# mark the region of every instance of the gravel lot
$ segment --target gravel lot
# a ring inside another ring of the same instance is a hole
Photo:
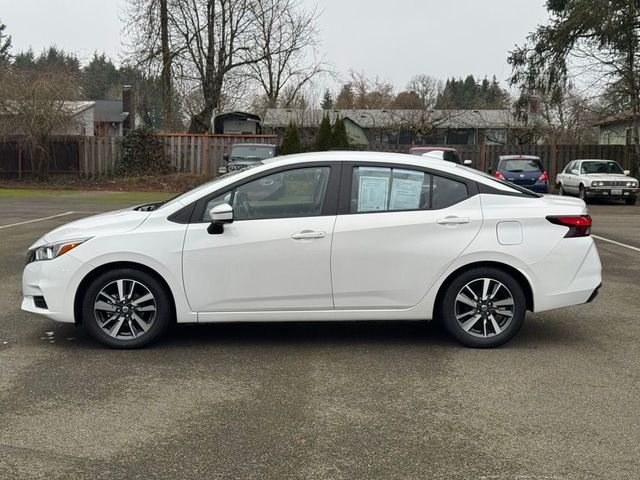
[[[140,351],[116,351],[103,348],[74,326],[62,325],[20,311],[21,280],[25,249],[46,231],[89,213],[78,213],[6,228],[2,226],[67,212],[98,212],[133,203],[130,198],[102,192],[14,197],[0,195],[0,449],[0,478],[85,479],[153,478],[270,479],[638,479],[640,467],[640,251],[597,239],[604,268],[604,286],[594,304],[529,316],[519,335],[503,348],[485,351],[461,348],[434,324],[385,322],[188,326],[177,327],[160,344]],[[640,206],[592,205],[596,235],[640,248]]]

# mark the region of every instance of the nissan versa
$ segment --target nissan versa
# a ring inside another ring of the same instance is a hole
[[[329,152],[275,158],[239,172],[228,174],[168,201],[100,215],[69,223],[48,233],[29,249],[23,277],[23,309],[58,321],[80,324],[102,343],[117,348],[141,347],[158,338],[171,322],[188,323],[260,321],[389,320],[440,319],[452,335],[463,344],[472,347],[493,347],[504,343],[519,331],[527,310],[537,312],[589,302],[595,297],[601,282],[601,263],[590,232],[591,220],[582,199],[541,195],[454,163],[408,155],[358,152]]]

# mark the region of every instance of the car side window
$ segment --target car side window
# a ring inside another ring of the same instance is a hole
[[[311,167],[284,171],[266,176],[237,187],[234,192],[233,199],[234,219],[239,220],[316,216],[321,215],[330,174],[330,167]]]
[[[417,210],[429,208],[431,181],[431,175],[421,171],[397,168],[360,166],[353,169],[350,213],[359,213],[402,210]]]
[[[432,209],[443,209],[449,207],[466,199],[469,195],[466,183],[435,175],[433,177],[433,190]]]

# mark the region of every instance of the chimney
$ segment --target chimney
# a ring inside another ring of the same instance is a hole
[[[122,127],[124,136],[129,130],[135,129],[135,96],[132,87],[129,85],[124,85],[122,92],[122,107],[123,113],[128,113],[127,119],[124,119]]]

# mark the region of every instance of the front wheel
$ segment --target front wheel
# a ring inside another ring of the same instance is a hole
[[[561,196],[565,195],[565,194],[562,183],[559,183],[557,186],[557,194]]]
[[[502,345],[514,336],[522,326],[526,311],[526,300],[521,286],[511,275],[497,268],[475,268],[461,274],[452,281],[442,298],[440,309],[444,325],[451,334],[465,346],[479,348],[488,348]]]
[[[579,187],[579,195],[578,195],[580,199],[587,203],[587,198],[586,191],[585,187],[581,184]]]
[[[625,203],[628,205],[635,205],[637,200],[637,198],[635,197],[628,197],[630,198],[625,198]]]
[[[82,308],[83,325],[95,339],[113,348],[136,348],[144,346],[157,339],[166,329],[172,317],[172,309],[168,294],[161,284],[152,276],[136,269],[118,269],[103,273],[92,281],[85,293]]]

